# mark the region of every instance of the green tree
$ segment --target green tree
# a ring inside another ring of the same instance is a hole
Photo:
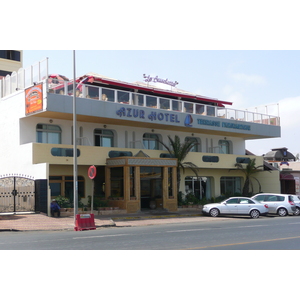
[[[249,196],[254,193],[253,192],[253,184],[252,179],[256,180],[259,186],[259,192],[261,192],[261,185],[259,181],[255,176],[256,173],[261,172],[260,168],[264,165],[256,166],[256,159],[254,158],[255,159],[250,159],[250,161],[244,167],[244,164],[238,163],[235,164],[235,167],[239,170],[244,173],[245,177],[245,180],[244,185],[242,191],[242,196],[246,196],[245,197]],[[232,170],[237,170],[235,169],[229,169]],[[250,190],[251,187],[251,192]]]
[[[198,168],[194,163],[190,162],[184,162],[184,160],[189,152],[190,152],[192,148],[199,144],[195,141],[191,140],[185,140],[182,144],[177,134],[173,140],[169,135],[168,137],[170,145],[170,146],[166,145],[163,141],[159,141],[166,149],[170,154],[171,156],[172,157],[177,159],[177,191],[179,192],[180,183],[181,179],[181,169],[184,174],[185,168],[187,168],[192,170],[198,178]]]

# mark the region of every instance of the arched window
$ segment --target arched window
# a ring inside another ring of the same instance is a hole
[[[159,148],[159,144],[158,139],[159,141],[159,136],[157,134],[153,134],[145,133],[143,136],[143,144],[145,149],[156,150],[160,149]]]
[[[94,132],[94,142],[95,146],[108,147],[114,147],[114,135],[113,131],[109,130],[101,129],[95,129]]]
[[[219,143],[218,144],[220,149],[220,153],[226,154],[230,154],[230,145],[229,141],[225,140],[219,140]]]
[[[186,143],[188,141],[197,143],[197,145],[195,145],[195,146],[191,148],[190,152],[201,152],[201,144],[200,139],[199,139],[195,137],[186,137],[185,139]]]
[[[40,143],[60,144],[61,144],[61,129],[60,127],[56,125],[42,124],[37,124],[36,130],[37,136],[37,142]]]

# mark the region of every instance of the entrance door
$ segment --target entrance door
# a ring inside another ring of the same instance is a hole
[[[16,212],[35,211],[35,192],[34,181],[35,180],[21,177],[6,177],[0,179],[0,212]]]
[[[162,199],[163,195],[162,188],[162,170],[164,170],[160,167],[140,167],[140,173],[141,205],[141,209],[150,209],[150,202],[156,204],[157,207],[157,205],[158,199]]]

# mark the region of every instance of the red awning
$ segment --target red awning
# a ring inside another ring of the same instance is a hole
[[[293,175],[286,173],[280,173],[280,180],[293,180],[294,181],[295,180],[293,176]]]

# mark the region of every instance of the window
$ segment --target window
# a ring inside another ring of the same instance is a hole
[[[51,150],[51,154],[54,156],[69,157],[73,157],[73,153],[74,153],[72,148],[52,148]],[[81,156],[80,155],[80,151],[81,150],[77,149],[77,157]]]
[[[231,153],[230,152],[230,146],[229,141],[225,140],[219,140],[219,143],[218,144],[220,149],[220,153],[227,154]]]
[[[219,161],[219,157],[217,156],[203,156],[202,159],[203,162],[209,162],[218,163]]]
[[[194,137],[186,137],[185,140],[187,142],[193,142],[197,144],[191,148],[190,152],[201,152],[201,147],[199,139],[198,139]]]
[[[279,202],[284,201],[285,197],[284,196],[268,195],[267,194],[265,202]]]
[[[157,106],[157,98],[155,97],[150,96],[146,96],[146,105],[147,107],[151,107],[156,108]]]
[[[10,50],[0,50],[0,58],[8,59],[10,60],[19,61],[21,60],[20,51]]]
[[[173,168],[169,167],[168,170],[168,196],[171,197],[169,196],[174,196],[173,183],[173,179],[172,181],[173,175],[172,177],[173,173]]]
[[[68,198],[72,200],[73,200],[73,182],[73,176],[51,176],[49,177],[49,181],[51,192],[51,197],[55,197],[60,195]],[[84,177],[82,176],[78,176],[78,193],[81,198],[85,197],[85,186]]]
[[[135,197],[136,195],[135,179],[136,169],[135,167],[130,167],[130,197]]]
[[[185,194],[192,193],[199,199],[205,198],[210,200],[211,196],[211,178],[209,177],[200,177],[192,176],[194,177],[189,176],[185,178]]]
[[[228,204],[239,204],[240,201],[239,198],[235,198],[231,199],[225,202]]]
[[[221,189],[221,194],[226,195],[232,195],[236,193],[241,193],[241,177],[221,177],[220,181]]]
[[[60,144],[61,144],[61,129],[59,126],[55,125],[42,124],[38,124],[36,128],[37,136],[37,142],[40,143]]]
[[[238,157],[236,159],[236,163],[243,163],[248,164],[250,162],[250,158]]]
[[[108,147],[114,147],[114,135],[113,131],[109,130],[95,129],[94,132],[94,136],[95,146]]]
[[[114,168],[111,168],[110,176],[112,177],[110,179],[111,183],[111,197],[124,197],[123,176],[123,167],[118,167]]]
[[[131,156],[129,157],[133,156],[132,153],[133,152],[128,151],[110,151],[108,155],[111,158],[116,157]]]
[[[133,104],[136,105],[140,106],[144,106],[144,95],[141,94],[133,93]]]
[[[160,106],[161,109],[164,109],[169,110],[170,108],[170,100],[168,99],[159,98]]]
[[[255,204],[255,202],[249,199],[245,199],[241,198],[239,203],[242,204]]]
[[[129,104],[127,103],[129,103],[129,95],[131,95],[127,92],[119,91],[117,91],[117,96],[118,102],[123,103]]]
[[[115,92],[114,90],[102,88],[102,94],[101,99],[105,101],[109,101],[114,102],[115,98]]]
[[[258,201],[260,201],[258,202],[264,201],[265,197],[265,195],[258,195],[253,198]]]
[[[143,144],[145,149],[154,150],[158,150],[159,148],[159,141],[158,143],[159,138],[158,135],[154,134],[145,133],[143,136]]]

